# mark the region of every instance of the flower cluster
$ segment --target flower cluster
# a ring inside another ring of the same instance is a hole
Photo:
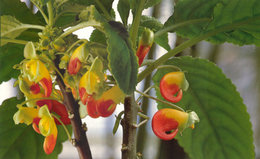
[[[75,49],[72,54],[68,66],[68,70],[69,76],[78,76],[81,77],[77,80],[73,80],[73,82],[68,82],[67,85],[71,88],[75,98],[80,98],[81,101],[86,107],[88,115],[93,118],[103,117],[107,117],[111,115],[114,111],[116,107],[116,105],[123,101],[125,95],[124,94],[117,85],[110,85],[106,83],[107,79],[107,75],[103,72],[105,71],[102,60],[97,56],[92,62],[90,67],[85,71],[84,67],[87,65],[83,63],[89,55],[86,49],[88,43],[84,43]],[[73,83],[77,83],[77,88],[75,89],[72,85]]]
[[[57,100],[55,100],[57,96],[61,96],[59,90],[55,90],[52,85],[52,79],[47,67],[38,57],[35,52],[34,46],[32,43],[28,43],[25,48],[24,57],[25,55],[25,60],[22,61],[21,74],[18,79],[20,89],[25,96],[26,100],[25,106],[22,104],[17,106],[18,110],[13,117],[15,124],[24,123],[28,125],[32,124],[33,129],[38,133],[44,136],[45,138],[43,147],[46,154],[50,154],[54,150],[56,143],[58,133],[56,124],[61,125],[60,121],[64,124],[70,124],[70,119],[68,118],[68,114],[64,105]],[[54,120],[53,113],[58,114],[59,118]],[[30,53],[28,53],[28,48],[30,48]]]
[[[164,140],[170,140],[174,138],[179,131],[181,132],[185,129],[189,127],[194,128],[194,123],[199,122],[199,119],[197,115],[194,111],[188,112],[186,112],[174,109],[165,108],[158,111],[157,111],[153,117],[152,122],[152,128],[155,135]],[[175,103],[179,102],[182,98],[184,90],[185,92],[188,88],[188,83],[183,72],[179,71],[180,72],[171,72],[164,75],[160,82],[160,92],[163,98],[168,101]]]

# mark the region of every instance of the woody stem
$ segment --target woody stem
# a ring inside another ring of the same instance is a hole
[[[121,123],[123,128],[123,142],[121,152],[122,150],[122,159],[135,159],[136,157],[136,133],[137,127],[135,126],[137,122],[138,106],[135,101],[134,96],[135,95],[131,95],[126,97],[124,103],[124,117]]]
[[[92,157],[86,134],[86,133],[83,128],[82,123],[79,112],[79,105],[75,100],[71,92],[67,92],[66,90],[67,90],[63,80],[62,79],[59,75],[58,73],[57,75],[57,82],[63,95],[64,100],[64,104],[67,110],[70,115],[70,118],[73,131],[76,143],[75,141],[75,144],[76,148],[77,148],[80,159],[92,159]],[[57,68],[59,62],[56,58],[55,63],[55,64]],[[60,69],[59,71],[62,73],[62,72]]]

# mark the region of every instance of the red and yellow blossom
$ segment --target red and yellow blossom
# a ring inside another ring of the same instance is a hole
[[[69,74],[73,75],[77,74],[81,67],[81,63],[87,56],[86,47],[86,43],[84,43],[82,44],[74,50],[71,56],[68,66],[68,70]]]
[[[171,72],[164,75],[160,82],[160,92],[163,97],[167,100],[171,102],[176,103],[180,101],[182,97],[183,91],[182,93],[183,89],[185,92],[188,88],[188,84],[189,85],[187,81],[183,72]]]
[[[29,88],[35,90],[34,94],[35,92],[36,94],[39,90],[39,85],[45,90],[44,91],[44,95],[45,97],[49,97],[52,91],[52,82],[51,77],[48,70],[44,64],[44,63],[37,59],[31,59],[29,60],[24,62],[23,67],[23,75],[25,79],[26,77],[29,81],[34,83],[35,85],[36,83],[35,87]],[[36,84],[40,84],[38,85]]]
[[[13,119],[15,123],[15,124],[24,123],[28,125],[32,124],[33,129],[38,133],[43,135],[45,138],[43,147],[46,154],[51,154],[54,149],[56,144],[57,134],[57,129],[56,124],[60,125],[61,124],[58,120],[53,118],[50,113],[54,112],[58,115],[60,119],[65,125],[70,124],[70,119],[68,118],[68,114],[64,105],[54,100],[41,100],[36,103],[39,104],[35,107],[24,107],[20,105],[18,107],[19,110],[14,114]]]
[[[157,137],[158,136],[161,139],[166,140],[170,140],[174,138],[178,132],[178,131],[182,132],[185,129],[189,127],[194,128],[194,124],[197,122],[199,122],[199,119],[197,115],[194,111],[190,112],[184,112],[174,109],[164,108],[166,109],[161,109],[154,114],[152,121],[152,127],[153,131]]]
[[[98,58],[95,58],[95,59],[92,64],[90,69],[82,76],[79,82],[79,95],[83,104],[86,104],[87,100],[88,97],[91,96],[95,95],[97,99],[100,95],[102,95],[104,84],[104,83],[106,76],[103,72],[103,65],[102,61]]]
[[[93,118],[103,117],[107,117],[111,115],[115,110],[117,104],[121,103],[123,100],[125,95],[124,94],[120,89],[118,86],[113,86],[113,87],[103,93],[100,97],[96,99],[95,96],[92,96],[87,94],[84,95],[87,97],[83,99],[85,102],[85,99],[86,99],[86,104],[87,108],[86,107],[89,116]]]

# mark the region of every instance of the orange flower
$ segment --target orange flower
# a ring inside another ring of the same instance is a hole
[[[187,113],[188,112],[184,112],[174,109],[164,108],[166,109],[161,109],[154,114],[152,121],[152,128],[155,135],[164,140],[170,140],[174,138],[178,132],[178,131],[182,132],[185,129],[189,127],[194,128],[194,123],[199,122],[199,119],[197,115],[194,111]]]
[[[115,111],[116,105],[123,101],[125,95],[124,94],[117,85],[113,87],[103,93],[100,98],[95,99],[95,97],[87,94],[85,94],[86,96],[86,101],[85,103],[87,107],[87,111],[89,116],[93,118],[103,117],[107,117],[109,116]]]
[[[167,100],[171,102],[175,103],[179,102],[182,98],[182,94],[183,94],[182,90],[186,91],[188,88],[188,83],[183,72],[171,72],[164,75],[160,82],[160,91],[162,96]]]

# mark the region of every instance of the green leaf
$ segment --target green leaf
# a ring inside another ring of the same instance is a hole
[[[149,28],[150,29],[155,32],[156,32],[163,28],[163,24],[160,23],[156,18],[147,16],[142,16],[141,19],[140,26]],[[168,33],[166,33],[160,36],[155,38],[154,41],[156,43],[161,46],[168,51],[171,49],[168,43]]]
[[[156,5],[162,1],[160,0],[147,0],[144,7],[145,9],[153,6]]]
[[[95,5],[98,11],[102,14],[103,14],[102,9],[100,9],[100,7],[96,1],[94,0],[73,0],[71,1],[82,5],[88,6],[93,5]],[[111,16],[113,17],[113,12],[112,5],[114,0],[99,0],[99,1]]]
[[[50,155],[46,155],[43,149],[43,144],[44,138],[42,135],[38,134],[33,130],[31,126],[27,126],[24,124],[15,125],[13,119],[14,114],[17,110],[16,105],[22,102],[22,100],[18,100],[14,97],[4,101],[0,107],[0,117],[1,115],[0,122],[0,159],[10,159],[8,158],[16,159],[49,159],[58,158],[58,154],[62,151],[62,144],[67,138],[66,134],[62,127],[58,125],[58,136],[56,145],[54,151]]]
[[[138,69],[137,58],[131,46],[127,32],[123,28],[122,24],[115,22],[116,23],[105,24],[104,29],[105,27],[105,32],[108,40],[107,41],[108,49],[107,47],[108,53],[108,58],[110,70],[117,82],[121,90],[126,94],[130,94],[134,92],[137,82],[137,77]]]
[[[106,45],[106,37],[104,33],[96,29],[94,30],[93,31],[91,35],[89,40],[93,42],[96,42]]]
[[[129,15],[130,9],[130,5],[129,0],[119,0],[117,7],[119,13],[123,23],[125,24],[123,25],[127,25],[127,23]]]
[[[173,16],[166,22],[167,26],[194,19],[209,18],[209,22],[204,22],[198,23],[184,27],[179,28],[177,31],[178,34],[185,37],[192,38],[207,32],[212,31],[223,28],[224,30],[220,33],[213,36],[208,39],[210,42],[217,43],[229,42],[240,45],[253,44],[260,45],[260,30],[259,26],[260,22],[260,1],[258,0],[243,1],[235,0],[209,0],[196,0],[198,1],[190,0],[183,0],[179,1],[175,7]]]
[[[131,44],[129,40],[129,36],[127,31],[121,23],[113,21],[106,22],[102,16],[98,12],[93,5],[89,7],[82,11],[79,17],[83,21],[87,21],[82,23],[88,23],[101,31],[106,35],[107,39],[107,46],[109,67],[111,72],[120,88],[125,94],[130,94],[134,92],[137,81],[138,66],[137,61],[137,57],[134,52],[132,48]]]
[[[20,23],[18,20],[11,16],[5,15],[3,16],[1,16],[1,38],[5,38],[14,39],[18,36],[24,31],[29,27],[26,27],[27,25]],[[6,44],[8,43],[6,42],[2,42],[1,41],[0,46],[2,46]]]
[[[23,53],[24,45],[12,44],[8,44],[0,48],[0,67],[1,71],[0,76],[0,85],[3,81],[7,81],[11,79],[12,78],[17,78],[19,74],[20,71],[13,69],[13,66],[21,61],[24,57],[23,58]],[[13,60],[10,60],[11,59]]]
[[[182,136],[178,134],[177,138],[179,143],[189,155],[193,159],[211,159],[215,158],[222,159],[254,159],[254,150],[252,132],[252,126],[249,120],[249,116],[241,98],[235,87],[231,82],[215,64],[206,60],[187,57],[183,57],[181,58],[175,58],[169,60],[164,64],[178,66],[183,70],[190,85],[188,91],[183,93],[183,99],[177,105],[181,106],[187,110],[192,110],[196,112],[200,118],[200,122],[195,125],[195,129],[188,129],[183,132]],[[155,84],[158,86],[160,81],[164,74],[172,70],[166,69],[159,69],[153,78]],[[160,94],[158,87],[156,91],[157,96],[161,99],[163,99]],[[163,108],[168,106],[158,103],[159,107],[157,108]]]
[[[35,24],[44,24],[44,21],[42,17],[38,14],[33,14],[31,10],[27,7],[25,3],[20,1],[21,0],[1,0],[0,3],[0,7],[1,15],[9,15],[14,17],[19,21],[22,23]]]

